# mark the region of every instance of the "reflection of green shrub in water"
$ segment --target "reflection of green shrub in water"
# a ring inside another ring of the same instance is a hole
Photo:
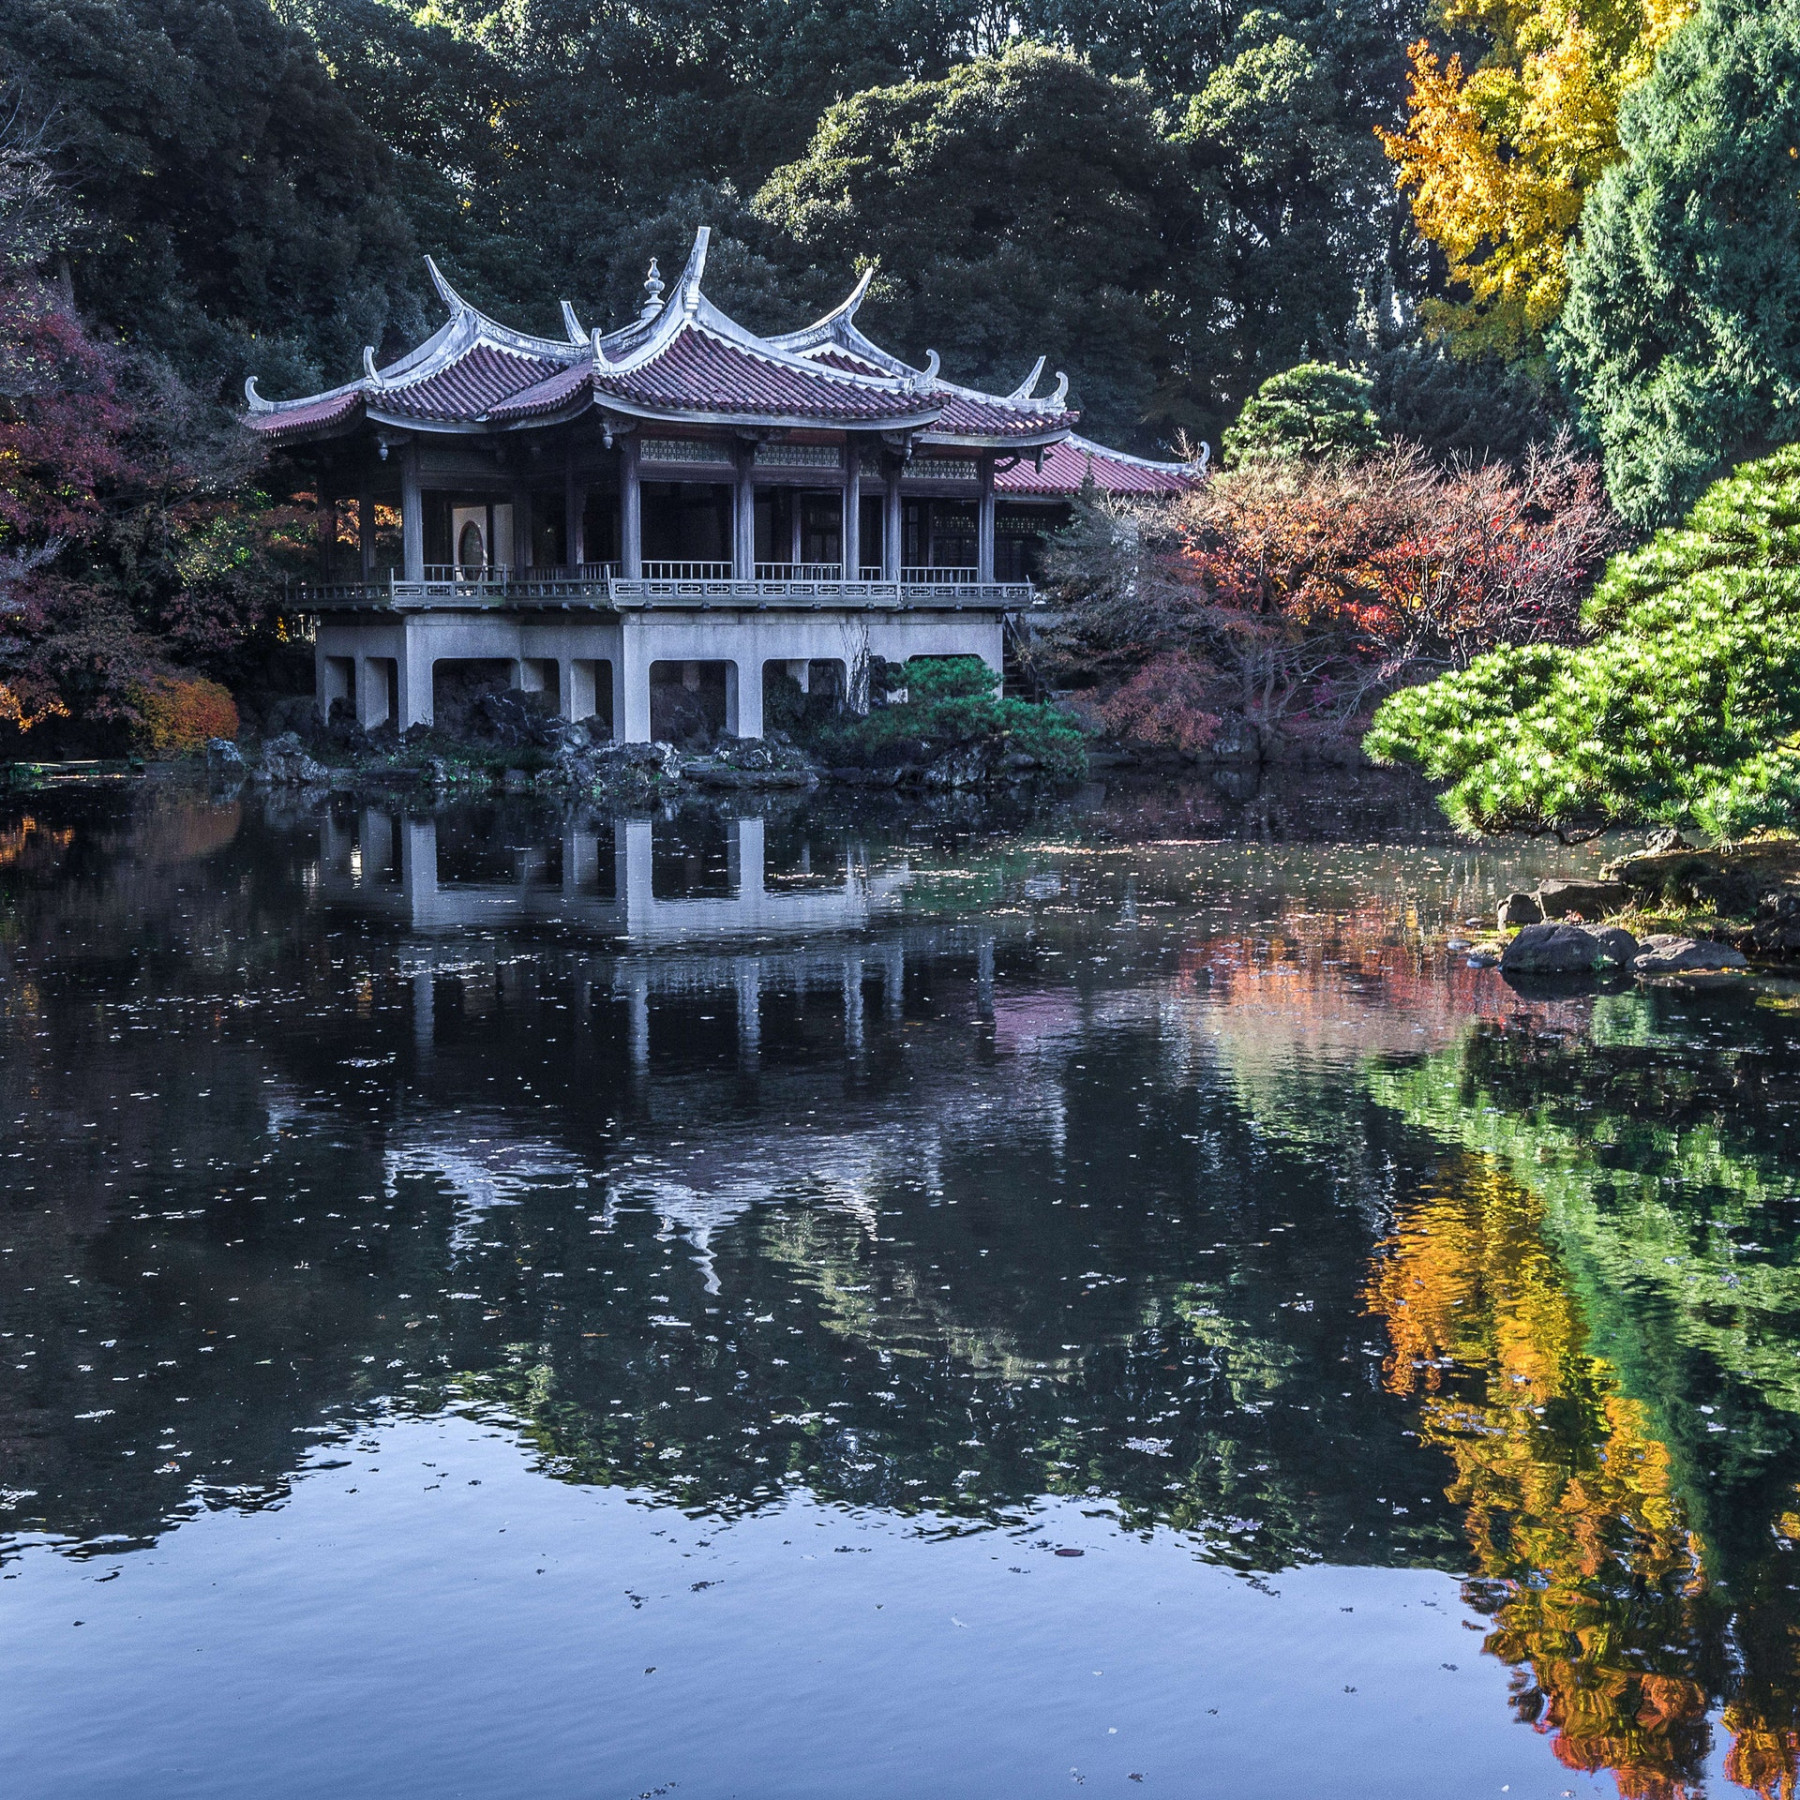
[[[1373,1095],[1434,1136],[1486,1156],[1541,1199],[1545,1234],[1584,1310],[1593,1348],[1617,1370],[1624,1391],[1650,1408],[1654,1432],[1676,1458],[1677,1479],[1710,1541],[1731,1536],[1729,1493],[1766,1486],[1774,1460],[1800,1449],[1800,1208],[1788,1205],[1796,1171],[1768,1114],[1741,1085],[1748,1061],[1740,1050],[1679,1038],[1684,1054],[1672,1055],[1653,996],[1622,996],[1602,1010],[1595,1038],[1577,1044],[1479,1024],[1447,1051],[1408,1067],[1376,1066],[1368,1075]]]

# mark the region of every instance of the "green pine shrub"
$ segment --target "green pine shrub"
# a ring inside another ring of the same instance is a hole
[[[1714,483],[1683,522],[1613,560],[1583,609],[1583,625],[1598,636],[1584,645],[1509,647],[1476,659],[1468,669],[1390,696],[1376,715],[1364,746],[1377,760],[1409,763],[1450,785],[1443,802],[1457,824],[1478,831],[1577,829],[1655,822],[1695,826],[1722,839],[1793,823],[1800,814],[1800,447],[1787,447]]]
[[[1267,379],[1247,401],[1237,421],[1223,436],[1224,461],[1230,469],[1254,463],[1366,453],[1379,447],[1382,440],[1380,421],[1371,403],[1372,383],[1364,373],[1326,363],[1304,362]]]
[[[981,744],[1031,756],[1050,773],[1061,778],[1078,778],[1086,769],[1086,736],[1076,719],[1056,707],[998,695],[1001,677],[975,657],[915,658],[904,667],[905,700],[875,707],[865,716],[839,715],[839,722],[814,740],[819,753],[832,760],[859,765],[905,749],[929,757],[947,750]]]

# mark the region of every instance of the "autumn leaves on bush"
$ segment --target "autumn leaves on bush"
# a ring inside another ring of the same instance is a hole
[[[1569,642],[1578,629],[1580,598],[1619,534],[1595,467],[1564,440],[1528,454],[1522,464],[1433,465],[1418,448],[1396,442],[1359,457],[1253,456],[1162,508],[1122,507],[1090,494],[1051,559],[1050,573],[1061,594],[1060,621],[1047,638],[1047,662],[1097,727],[1130,742],[1205,751],[1226,715],[1243,715],[1264,736],[1352,741],[1383,693],[1431,671],[1460,668],[1496,644]]]

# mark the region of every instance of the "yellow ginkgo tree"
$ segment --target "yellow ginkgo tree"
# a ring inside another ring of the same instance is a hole
[[[1445,32],[1483,34],[1491,46],[1470,71],[1457,53],[1441,59],[1424,39],[1412,47],[1408,122],[1402,132],[1379,132],[1422,233],[1445,253],[1452,279],[1470,295],[1465,301],[1434,303],[1429,320],[1460,348],[1534,361],[1541,353],[1543,334],[1558,316],[1568,286],[1563,257],[1589,187],[1618,155],[1617,118],[1621,96],[1648,73],[1658,48],[1694,9],[1694,0],[1439,0],[1433,18]]]

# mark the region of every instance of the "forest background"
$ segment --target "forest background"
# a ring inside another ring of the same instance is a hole
[[[1090,516],[1062,568],[1099,607],[1059,651],[1058,677],[1110,693],[1160,655],[1144,729],[1171,706],[1218,716],[1220,678],[1258,705],[1345,718],[1422,656],[1458,666],[1490,642],[1564,633],[1617,525],[1566,422],[1584,428],[1580,398],[1545,349],[1568,288],[1562,258],[1589,186],[1617,155],[1616,106],[1687,9],[1661,0],[1291,0],[1273,7],[1214,0],[676,0],[651,8],[589,0],[439,1],[419,9],[359,0],[0,0],[6,124],[0,152],[0,720],[44,745],[70,726],[179,736],[217,701],[186,682],[199,672],[243,696],[282,682],[281,577],[306,565],[312,522],[231,422],[247,374],[272,396],[311,391],[414,344],[436,324],[425,251],[485,310],[554,334],[564,296],[593,324],[634,312],[649,257],[680,260],[698,223],[714,226],[708,292],[753,328],[788,329],[829,305],[873,262],[865,326],[915,362],[934,347],[952,376],[1005,391],[1040,352],[1067,372],[1088,433],[1151,454],[1220,438],[1265,381],[1317,361],[1351,373],[1372,437],[1414,450],[1367,461],[1355,542],[1300,551],[1336,572],[1325,655],[1315,581],[1267,579],[1270,530],[1313,514],[1270,478],[1184,525],[1172,559],[1128,520]],[[1437,553],[1417,540],[1460,517],[1460,564],[1481,567],[1473,625],[1459,588],[1402,592]],[[1158,630],[1119,629],[1119,598],[1165,591],[1185,582],[1185,605],[1124,608]],[[1311,645],[1266,680],[1272,616]],[[1536,589],[1496,577],[1520,531],[1529,536]],[[1374,556],[1404,619],[1399,638],[1368,603]],[[1220,577],[1215,552],[1240,565],[1256,540],[1260,586]],[[1545,65],[1578,104],[1544,115]]]

